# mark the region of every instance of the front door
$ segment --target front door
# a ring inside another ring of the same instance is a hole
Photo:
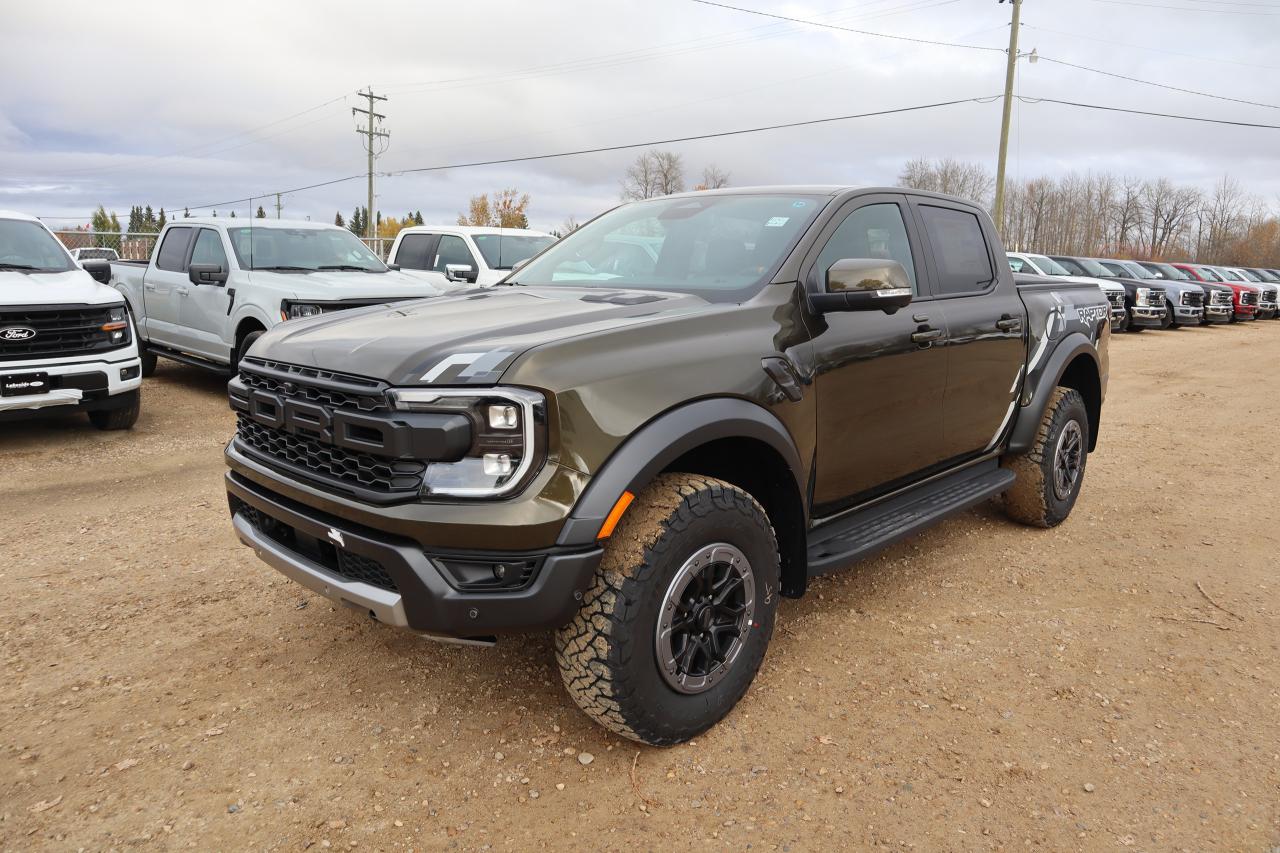
[[[945,322],[940,310],[926,300],[889,314],[879,310],[831,312],[811,317],[817,407],[817,472],[814,487],[815,516],[827,515],[891,489],[914,473],[927,469],[944,459],[940,411],[947,378],[947,350],[939,344],[945,336]],[[918,299],[929,295],[927,272],[906,199],[897,195],[874,195],[854,199],[825,229],[804,272],[808,288],[821,291],[827,270],[840,259],[880,258],[897,260],[907,271]]]

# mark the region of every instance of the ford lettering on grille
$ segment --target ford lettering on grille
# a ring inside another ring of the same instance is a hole
[[[24,341],[35,337],[37,333],[35,329],[29,327],[17,326],[13,326],[0,329],[0,339],[7,341]]]

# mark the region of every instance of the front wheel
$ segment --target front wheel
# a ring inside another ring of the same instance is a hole
[[[1090,441],[1088,412],[1081,394],[1075,389],[1057,387],[1053,393],[1031,448],[1024,454],[1002,460],[1002,465],[1017,475],[1014,484],[1005,495],[1005,511],[1011,518],[1024,524],[1046,528],[1054,527],[1066,519],[1077,500],[1084,477]]]
[[[1166,313],[1161,323],[1160,327],[1162,330],[1166,330],[1175,327],[1175,313],[1172,305],[1166,305]]]
[[[153,375],[158,365],[158,358],[156,354],[148,349],[143,345],[140,349],[140,375],[145,378]]]
[[[121,395],[123,405],[116,408],[88,412],[88,417],[93,426],[100,430],[123,430],[132,428],[138,419],[140,412],[140,393],[137,389]]]
[[[672,745],[692,739],[727,715],[747,691],[761,664],[772,633],[776,613],[780,578],[779,557],[773,530],[763,508],[748,493],[724,481],[698,475],[665,474],[639,494],[609,541],[602,561],[574,619],[556,634],[556,655],[565,687],[579,707],[604,727],[633,740],[652,745]]]

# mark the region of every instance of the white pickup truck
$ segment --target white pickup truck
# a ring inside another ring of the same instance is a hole
[[[451,226],[414,226],[403,229],[397,234],[389,255],[389,263],[410,274],[443,287],[463,283],[485,287],[497,283],[516,266],[540,252],[555,241],[554,236],[538,231],[523,229],[455,225]]]
[[[141,368],[134,329],[121,294],[95,281],[85,269],[80,268],[57,238],[36,217],[0,210],[0,419],[22,418],[45,408],[86,411],[91,422],[100,429],[129,429],[139,416]],[[85,261],[86,265],[98,264],[100,276],[106,262]]]
[[[223,372],[231,371],[260,334],[287,320],[339,310],[437,295],[459,285],[428,282],[389,268],[348,230],[331,225],[300,221],[185,218],[166,225],[148,262],[118,261],[111,263],[110,283],[124,295],[136,319],[143,346],[143,376],[151,375],[158,356]]]

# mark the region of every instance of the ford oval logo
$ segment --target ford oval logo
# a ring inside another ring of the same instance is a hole
[[[0,340],[7,341],[24,341],[35,337],[37,333],[35,329],[29,327],[13,326],[0,329]]]

